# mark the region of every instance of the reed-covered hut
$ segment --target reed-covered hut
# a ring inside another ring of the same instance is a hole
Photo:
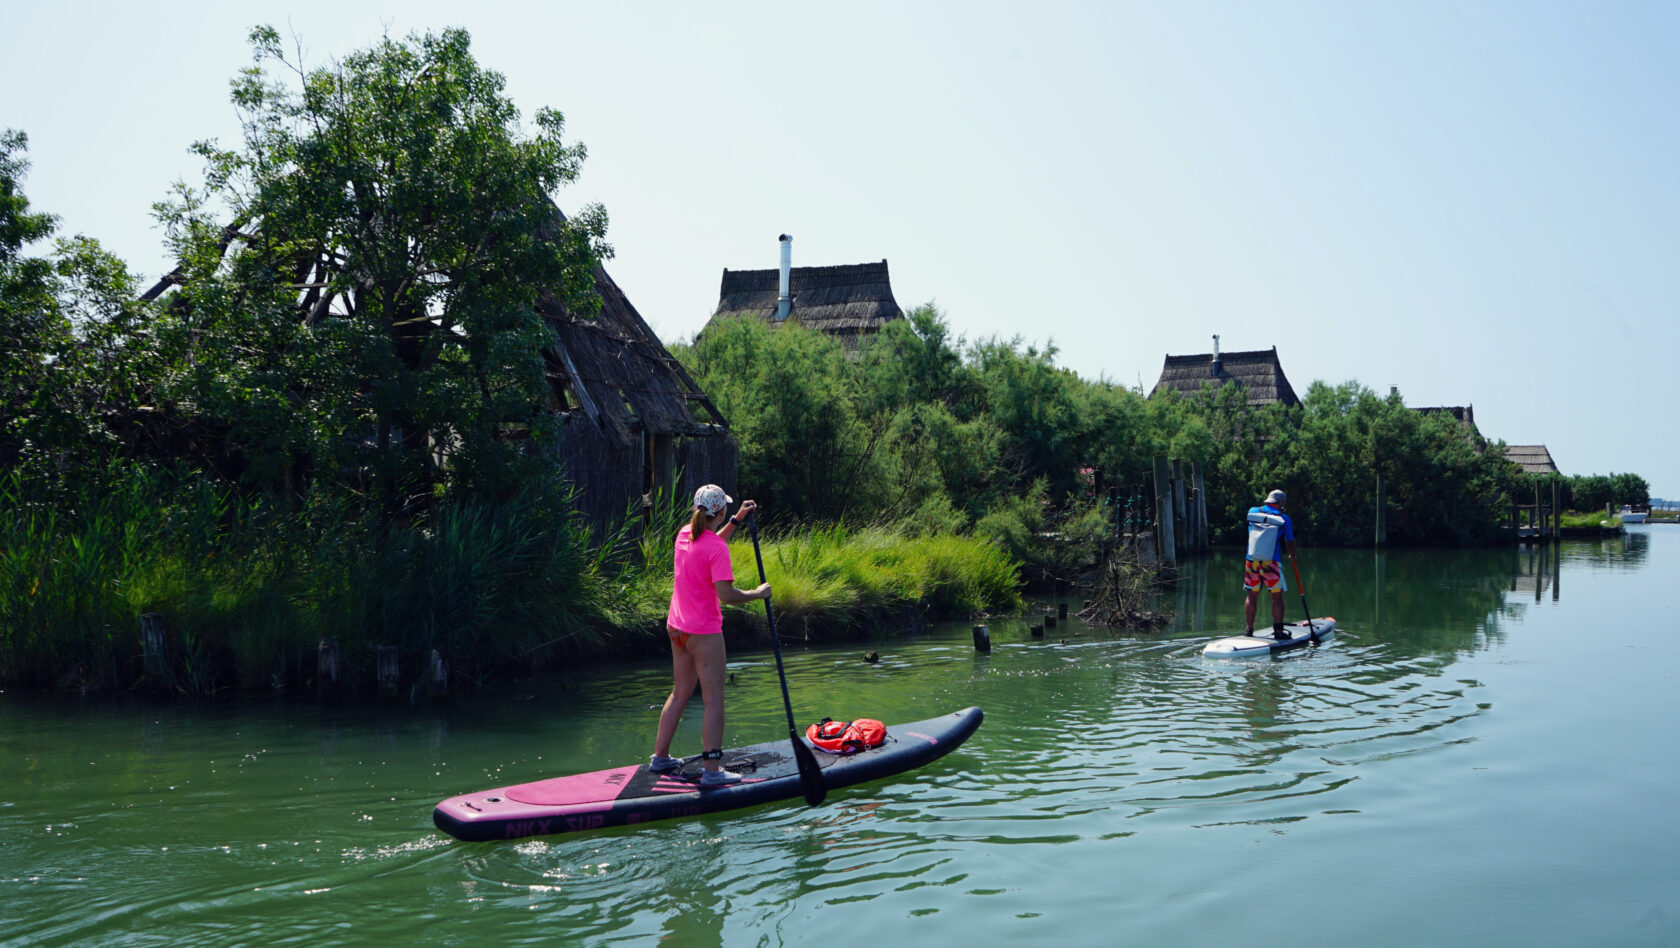
[[[683,499],[705,483],[734,484],[738,451],[726,420],[681,364],[673,358],[603,267],[596,266],[594,283],[603,303],[594,317],[575,317],[546,297],[538,307],[555,333],[554,343],[544,352],[553,406],[564,417],[564,436],[559,449],[564,472],[579,489],[578,503],[591,522],[604,529],[614,525],[636,504],[651,503],[655,492],[670,489]]]
[[[1474,420],[1473,406],[1438,406],[1436,407],[1417,407],[1412,410],[1424,415],[1443,414],[1450,416],[1457,424],[1471,431],[1477,431]]]
[[[773,269],[723,271],[717,307],[708,325],[719,320],[751,315],[777,327],[795,319],[806,328],[823,332],[838,338],[849,351],[855,351],[862,339],[880,330],[888,321],[905,318],[892,293],[887,261],[851,265],[791,267],[791,237],[782,235],[782,267]]]
[[[1546,445],[1508,445],[1505,450],[1506,459],[1516,463],[1526,474],[1555,474],[1559,473]]]
[[[1214,352],[1205,354],[1166,356],[1161,376],[1151,393],[1169,389],[1187,396],[1197,393],[1208,387],[1217,388],[1229,380],[1243,387],[1248,405],[1257,406],[1279,403],[1292,407],[1300,402],[1282,369],[1276,349],[1222,353],[1218,349],[1216,335]]]

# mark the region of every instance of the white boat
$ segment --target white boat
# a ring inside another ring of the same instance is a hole
[[[1624,524],[1641,523],[1647,523],[1649,516],[1649,507],[1632,505],[1624,505],[1618,515],[1618,519]]]

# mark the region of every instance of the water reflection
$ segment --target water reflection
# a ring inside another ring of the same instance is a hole
[[[1307,588],[1307,601],[1315,615],[1334,615],[1343,634],[1362,642],[1378,642],[1402,657],[1481,650],[1502,640],[1507,620],[1522,615],[1528,604],[1561,601],[1564,563],[1616,570],[1641,569],[1648,555],[1650,536],[1642,530],[1607,539],[1480,549],[1441,549],[1303,550],[1300,575]],[[1234,634],[1242,628],[1241,553],[1228,550],[1185,563],[1168,604],[1179,614],[1172,633],[1179,636]],[[1302,595],[1291,572],[1285,602],[1287,619],[1293,621],[1303,617]]]
[[[1667,525],[1657,526],[1628,526],[1623,534],[1600,540],[1590,541],[1579,541],[1563,544],[1562,555],[1573,564],[1589,564],[1596,568],[1617,570],[1642,568],[1648,559],[1652,537],[1651,530],[1671,530]]]

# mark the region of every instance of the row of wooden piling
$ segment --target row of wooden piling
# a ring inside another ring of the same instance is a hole
[[[1054,612],[1046,612],[1038,622],[1029,626],[1030,635],[1035,638],[1043,638],[1047,629],[1055,629],[1059,623],[1067,620],[1068,604],[1062,601]],[[974,624],[971,629],[974,648],[980,652],[988,652],[992,649],[989,627],[985,624]]]
[[[164,616],[158,612],[141,615],[142,662],[145,679],[156,690],[170,690],[174,680],[170,640],[165,629]],[[340,695],[348,679],[341,656],[339,643],[335,640],[320,640],[316,648],[315,689],[323,698]],[[447,698],[449,694],[450,668],[447,656],[441,649],[431,649],[419,677],[411,682],[412,687],[434,700]],[[378,696],[382,699],[395,700],[401,696],[402,679],[398,646],[380,644],[374,652]]]
[[[1559,482],[1557,478],[1552,478],[1550,485],[1550,503],[1546,504],[1540,482],[1534,485],[1534,504],[1512,505],[1509,518],[1510,530],[1514,537],[1521,542],[1561,542],[1561,512]],[[1607,505],[1606,514],[1611,516],[1611,505]]]

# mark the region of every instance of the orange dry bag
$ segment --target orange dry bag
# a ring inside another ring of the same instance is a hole
[[[806,736],[817,748],[835,754],[851,754],[883,744],[886,738],[886,727],[881,721],[870,719],[859,719],[848,722],[824,718],[821,722],[808,727]]]

